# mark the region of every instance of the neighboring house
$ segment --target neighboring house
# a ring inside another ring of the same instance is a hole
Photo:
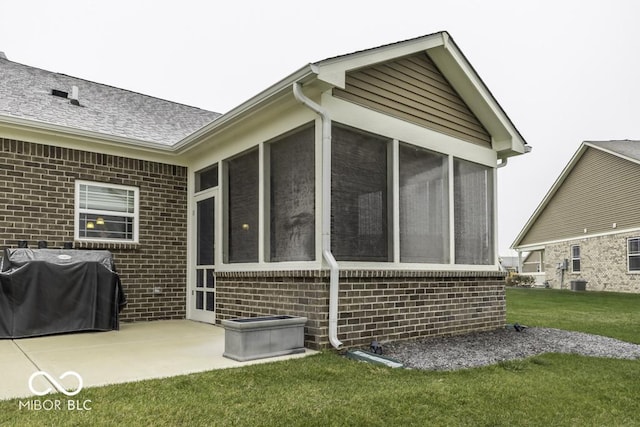
[[[543,271],[542,258],[542,253],[539,251],[533,251],[528,253],[522,262],[522,273],[539,273]],[[518,264],[522,258],[520,257],[516,257]]]
[[[369,344],[373,339],[394,340],[499,328],[505,323],[504,272],[500,272],[496,250],[496,168],[509,157],[525,153],[525,142],[449,35],[443,32],[309,64],[222,116],[209,112],[0,59],[0,175],[6,184],[2,197],[0,238],[5,246],[15,246],[19,240],[47,240],[52,248],[72,240],[74,247],[112,250],[129,302],[122,320],[185,318],[212,323],[231,318],[283,314],[307,316],[305,345],[312,348]]]
[[[523,272],[537,267],[551,287],[569,289],[573,280],[586,280],[587,290],[640,292],[640,193],[637,188],[640,177],[640,141],[620,140],[622,141],[584,141],[511,246],[518,251],[530,252],[525,261]]]
[[[508,273],[519,273],[519,258],[516,256],[501,256],[499,259],[499,263],[502,270]]]

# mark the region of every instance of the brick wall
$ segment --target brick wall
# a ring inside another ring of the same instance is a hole
[[[571,289],[571,280],[581,279],[587,281],[587,290],[600,291],[631,292],[640,293],[640,273],[628,273],[627,258],[627,238],[640,237],[640,232],[627,232],[618,234],[592,237],[546,245],[544,257],[545,278],[553,289]],[[579,245],[581,253],[581,270],[578,274],[571,272],[571,254],[570,249],[572,245]],[[569,270],[562,273],[557,269],[557,265],[565,259],[569,259]]]
[[[121,315],[122,321],[185,318],[186,272],[186,168],[172,165],[12,140],[0,139],[0,179],[3,183],[0,199],[0,245],[4,247],[16,247],[19,240],[27,240],[32,248],[41,240],[47,240],[50,247],[62,247],[63,243],[74,240],[74,187],[76,179],[134,186],[140,188],[140,221],[139,244],[113,244],[76,242],[74,248],[105,249],[112,251],[129,303]],[[162,289],[160,294],[152,293],[154,287]]]
[[[347,347],[367,346],[373,341],[407,340],[431,336],[447,336],[482,330],[491,330],[504,326],[506,315],[503,273],[374,271],[340,271],[338,337]],[[327,271],[290,271],[286,272],[217,272],[216,297],[216,314],[218,323],[224,319],[270,315],[291,315],[306,316],[308,320],[305,330],[305,346],[312,348],[325,348],[329,346],[328,326],[329,277]]]

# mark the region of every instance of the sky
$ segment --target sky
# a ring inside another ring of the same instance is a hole
[[[0,0],[0,50],[12,61],[222,113],[237,106],[310,62],[445,30],[447,30],[532,149],[531,153],[513,158],[498,173],[498,227],[500,256],[516,255],[509,247],[580,145],[584,140],[640,139],[640,3],[635,0],[540,0],[530,1],[500,0],[393,0],[328,0],[313,2],[288,1],[124,0],[97,1],[81,0]]]

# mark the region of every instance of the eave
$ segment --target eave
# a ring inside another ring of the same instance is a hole
[[[519,249],[531,246],[529,245],[520,246],[520,244],[523,239],[530,230],[555,194],[562,185],[569,174],[575,165],[579,160],[590,145],[583,143],[581,145],[568,163],[538,206],[514,241],[511,245],[511,249]]]
[[[37,143],[50,144],[52,139],[56,139],[56,144],[67,148],[87,150],[87,144],[96,144],[100,146],[100,152],[106,154],[121,155],[125,153],[136,157],[175,164],[181,164],[173,156],[175,149],[171,146],[143,140],[106,134],[38,121],[8,116],[0,116],[0,129],[2,129],[2,137],[8,139],[25,140]]]

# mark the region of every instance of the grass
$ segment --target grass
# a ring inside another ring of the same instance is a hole
[[[624,293],[602,292],[577,292],[542,289],[507,288],[507,322],[512,323],[517,323],[530,326],[543,326],[585,332],[617,338],[626,341],[640,344],[640,295]]]
[[[19,408],[20,399],[0,402],[0,425],[84,425],[225,426],[423,426],[427,425],[512,426],[597,426],[640,425],[640,361],[589,358],[573,355],[549,354],[488,367],[451,372],[432,372],[386,368],[344,359],[330,351],[306,358],[150,381],[84,389],[75,399],[91,401],[91,411],[30,411]],[[620,299],[600,294],[570,294],[554,291],[510,289],[507,294],[509,319],[525,324],[595,331],[609,331],[611,336],[626,336],[630,328],[619,319],[631,319],[637,327],[638,318],[631,308],[640,304],[640,295],[626,296]],[[567,310],[583,320],[569,320],[556,310]],[[583,316],[594,306],[599,306],[598,316]],[[63,396],[55,395],[46,398],[67,400]],[[609,322],[610,317],[617,317],[619,322]],[[632,303],[619,302],[628,298]]]

